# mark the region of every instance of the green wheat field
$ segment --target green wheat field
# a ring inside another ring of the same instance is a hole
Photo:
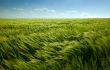
[[[89,19],[0,19],[0,70],[110,70],[110,18],[95,18],[91,19],[87,18]]]

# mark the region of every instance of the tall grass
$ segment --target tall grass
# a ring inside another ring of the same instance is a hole
[[[110,68],[110,19],[108,18],[105,19],[0,19],[0,70],[47,70],[109,70]]]

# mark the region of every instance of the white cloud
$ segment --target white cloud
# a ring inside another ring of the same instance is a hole
[[[25,9],[21,8],[11,8],[14,10],[23,11]]]
[[[49,9],[45,8],[36,8],[32,10],[36,11],[47,11]]]
[[[77,14],[79,12],[76,10],[70,10],[68,11],[67,12],[67,13],[72,14]]]
[[[80,12],[79,16],[82,17],[86,18],[87,17],[91,17],[89,13],[85,12]]]
[[[16,10],[18,8],[13,8],[11,9]]]
[[[37,8],[32,10],[35,10],[33,11],[40,12],[48,12],[55,13],[57,11],[46,8]]]
[[[36,9],[32,9],[30,12],[31,14],[38,15],[35,17],[48,17],[46,18],[51,17],[49,18],[53,17],[51,18],[58,18],[56,17],[60,18],[64,18],[68,17],[66,18],[72,17],[76,17],[76,15],[79,15],[79,11],[75,10],[71,10],[63,11],[57,11],[53,9],[43,8],[34,8]]]
[[[18,13],[24,14],[26,12],[20,12]]]
[[[97,15],[96,15],[83,11],[73,10],[75,9],[71,10],[59,11],[57,10],[45,8],[38,8],[27,10],[29,9],[17,8],[13,8],[7,11],[5,11],[5,10],[0,13],[1,16],[0,17],[13,17],[18,18],[16,17],[21,18],[88,18],[101,17]]]
[[[56,13],[56,10],[51,10],[47,9],[49,10],[45,11],[46,12],[52,13]]]
[[[101,16],[96,16],[96,15],[85,12],[81,12],[80,15],[81,18],[97,18]]]

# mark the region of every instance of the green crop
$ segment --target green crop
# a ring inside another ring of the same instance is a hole
[[[109,18],[97,19],[99,18],[96,18],[92,19],[0,19],[0,70],[110,70],[110,20]]]

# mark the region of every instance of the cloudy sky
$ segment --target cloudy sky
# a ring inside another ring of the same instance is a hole
[[[0,18],[94,18],[99,17],[104,18],[102,17],[106,18],[109,18],[110,16],[110,0],[0,0]]]

